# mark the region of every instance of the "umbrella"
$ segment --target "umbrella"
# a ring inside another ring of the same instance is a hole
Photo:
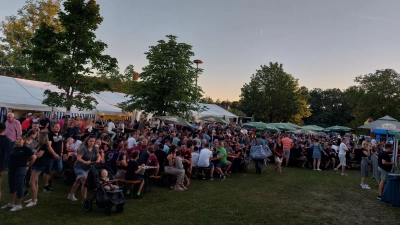
[[[213,122],[215,122],[227,124],[228,122],[221,118],[214,116],[204,116],[200,118],[199,119],[201,120]]]
[[[325,128],[325,131],[332,132],[338,132],[347,131],[351,131],[352,129],[348,127],[342,126],[333,126]]]
[[[315,125],[307,125],[300,128],[304,129],[309,130],[317,132],[323,132],[325,129],[319,126]]]
[[[172,123],[172,124],[185,126],[189,127],[193,127],[190,123],[183,119],[183,118],[175,116],[161,116],[157,117],[157,118],[168,123]]]
[[[291,123],[287,122],[289,123],[283,123],[285,124],[293,127],[297,129],[301,129],[301,126],[300,126],[296,124]]]
[[[279,130],[286,131],[293,131],[297,130],[297,129],[286,123],[269,123],[269,125],[271,125],[279,129]]]
[[[277,132],[280,130],[275,127],[265,123],[261,122],[248,122],[250,123],[246,123],[242,125],[243,127],[254,128],[266,130],[273,132]]]
[[[389,116],[385,116],[385,117],[380,118],[377,120],[367,124],[363,125],[357,128],[373,129],[376,129],[390,131],[400,131],[400,122],[393,118]]]
[[[299,130],[294,131],[294,133],[299,134],[315,134],[316,132],[315,131],[303,128],[301,129],[297,129]]]

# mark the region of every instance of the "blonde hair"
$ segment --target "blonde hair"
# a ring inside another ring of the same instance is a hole
[[[48,133],[42,132],[39,133],[38,141],[35,147],[35,149],[37,149],[43,146],[44,145],[48,144],[49,140],[48,137]]]

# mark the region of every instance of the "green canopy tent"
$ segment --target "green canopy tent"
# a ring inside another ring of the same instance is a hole
[[[352,130],[353,129],[348,127],[342,126],[330,126],[332,127],[328,127],[324,129],[325,131],[330,132],[347,132]]]
[[[300,128],[304,129],[309,130],[316,132],[323,132],[325,129],[322,127],[315,125],[307,125]]]
[[[228,122],[222,118],[214,116],[204,116],[198,119],[200,120],[214,122],[227,124]]]
[[[316,133],[315,131],[303,128],[297,130],[295,130],[294,133],[297,134],[316,134]]]
[[[253,128],[265,130],[273,132],[277,132],[280,130],[273,126],[272,126],[269,124],[268,124],[261,122],[250,122],[248,123],[242,124],[242,127]]]
[[[175,116],[158,116],[160,117],[155,117],[157,118],[168,123],[172,123],[172,124],[184,126],[189,127],[193,127],[190,123],[183,119],[183,118]]]
[[[298,129],[287,123],[269,123],[269,125],[273,125],[272,126],[277,128],[282,131],[294,131]]]

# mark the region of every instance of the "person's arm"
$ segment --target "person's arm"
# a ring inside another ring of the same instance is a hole
[[[35,156],[37,155],[32,155],[30,158],[30,160],[27,165],[27,169],[34,163],[37,157]]]
[[[173,167],[174,162],[173,164],[173,157],[171,153],[167,158],[168,160],[168,165],[171,167]]]
[[[44,152],[43,150],[39,150],[38,154],[37,152],[36,154],[36,158],[38,158],[43,157],[41,156],[45,153]]]
[[[101,161],[101,157],[99,153],[97,153],[96,158],[96,163],[100,163]]]
[[[136,174],[140,173],[140,172],[145,166],[145,164],[142,164],[142,165],[138,167],[138,168],[135,172]]]
[[[49,141],[48,144],[48,150],[51,155],[53,155],[54,158],[57,159],[59,158],[59,155],[55,153],[55,152],[51,145],[52,143],[52,141]]]

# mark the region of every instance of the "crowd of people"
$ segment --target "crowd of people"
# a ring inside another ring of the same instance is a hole
[[[231,173],[248,172],[251,160],[250,154],[253,146],[261,146],[274,152],[271,157],[260,160],[253,159],[256,173],[261,175],[263,165],[275,162],[275,172],[283,173],[282,165],[313,169],[314,171],[331,170],[345,177],[347,169],[358,163],[361,170],[361,188],[370,189],[366,181],[370,171],[370,155],[378,154],[379,169],[381,176],[378,198],[380,198],[392,164],[389,154],[394,148],[391,144],[377,143],[375,139],[355,140],[351,138],[334,138],[325,135],[321,136],[287,133],[273,133],[243,128],[240,124],[196,123],[189,127],[167,124],[160,120],[136,121],[103,120],[103,117],[93,118],[72,118],[68,121],[46,118],[45,114],[35,121],[31,113],[26,114],[23,120],[15,119],[13,112],[8,112],[5,123],[0,123],[0,186],[2,182],[3,173],[8,169],[9,203],[0,208],[5,209],[10,207],[12,212],[22,209],[23,197],[29,196],[26,207],[33,207],[38,203],[39,177],[43,173],[43,192],[54,192],[52,180],[61,174],[66,182],[72,176],[73,184],[67,199],[77,201],[75,193],[80,188],[82,200],[87,197],[87,189],[85,185],[91,163],[105,163],[109,165],[115,177],[141,181],[133,196],[141,199],[144,180],[145,167],[151,168],[151,177],[164,174],[174,177],[172,185],[174,190],[182,191],[188,188],[193,177],[212,180],[216,178],[223,180]],[[61,129],[67,121],[69,131],[62,135]],[[109,188],[119,188],[114,184],[110,184]],[[131,189],[127,189],[128,195]]]

